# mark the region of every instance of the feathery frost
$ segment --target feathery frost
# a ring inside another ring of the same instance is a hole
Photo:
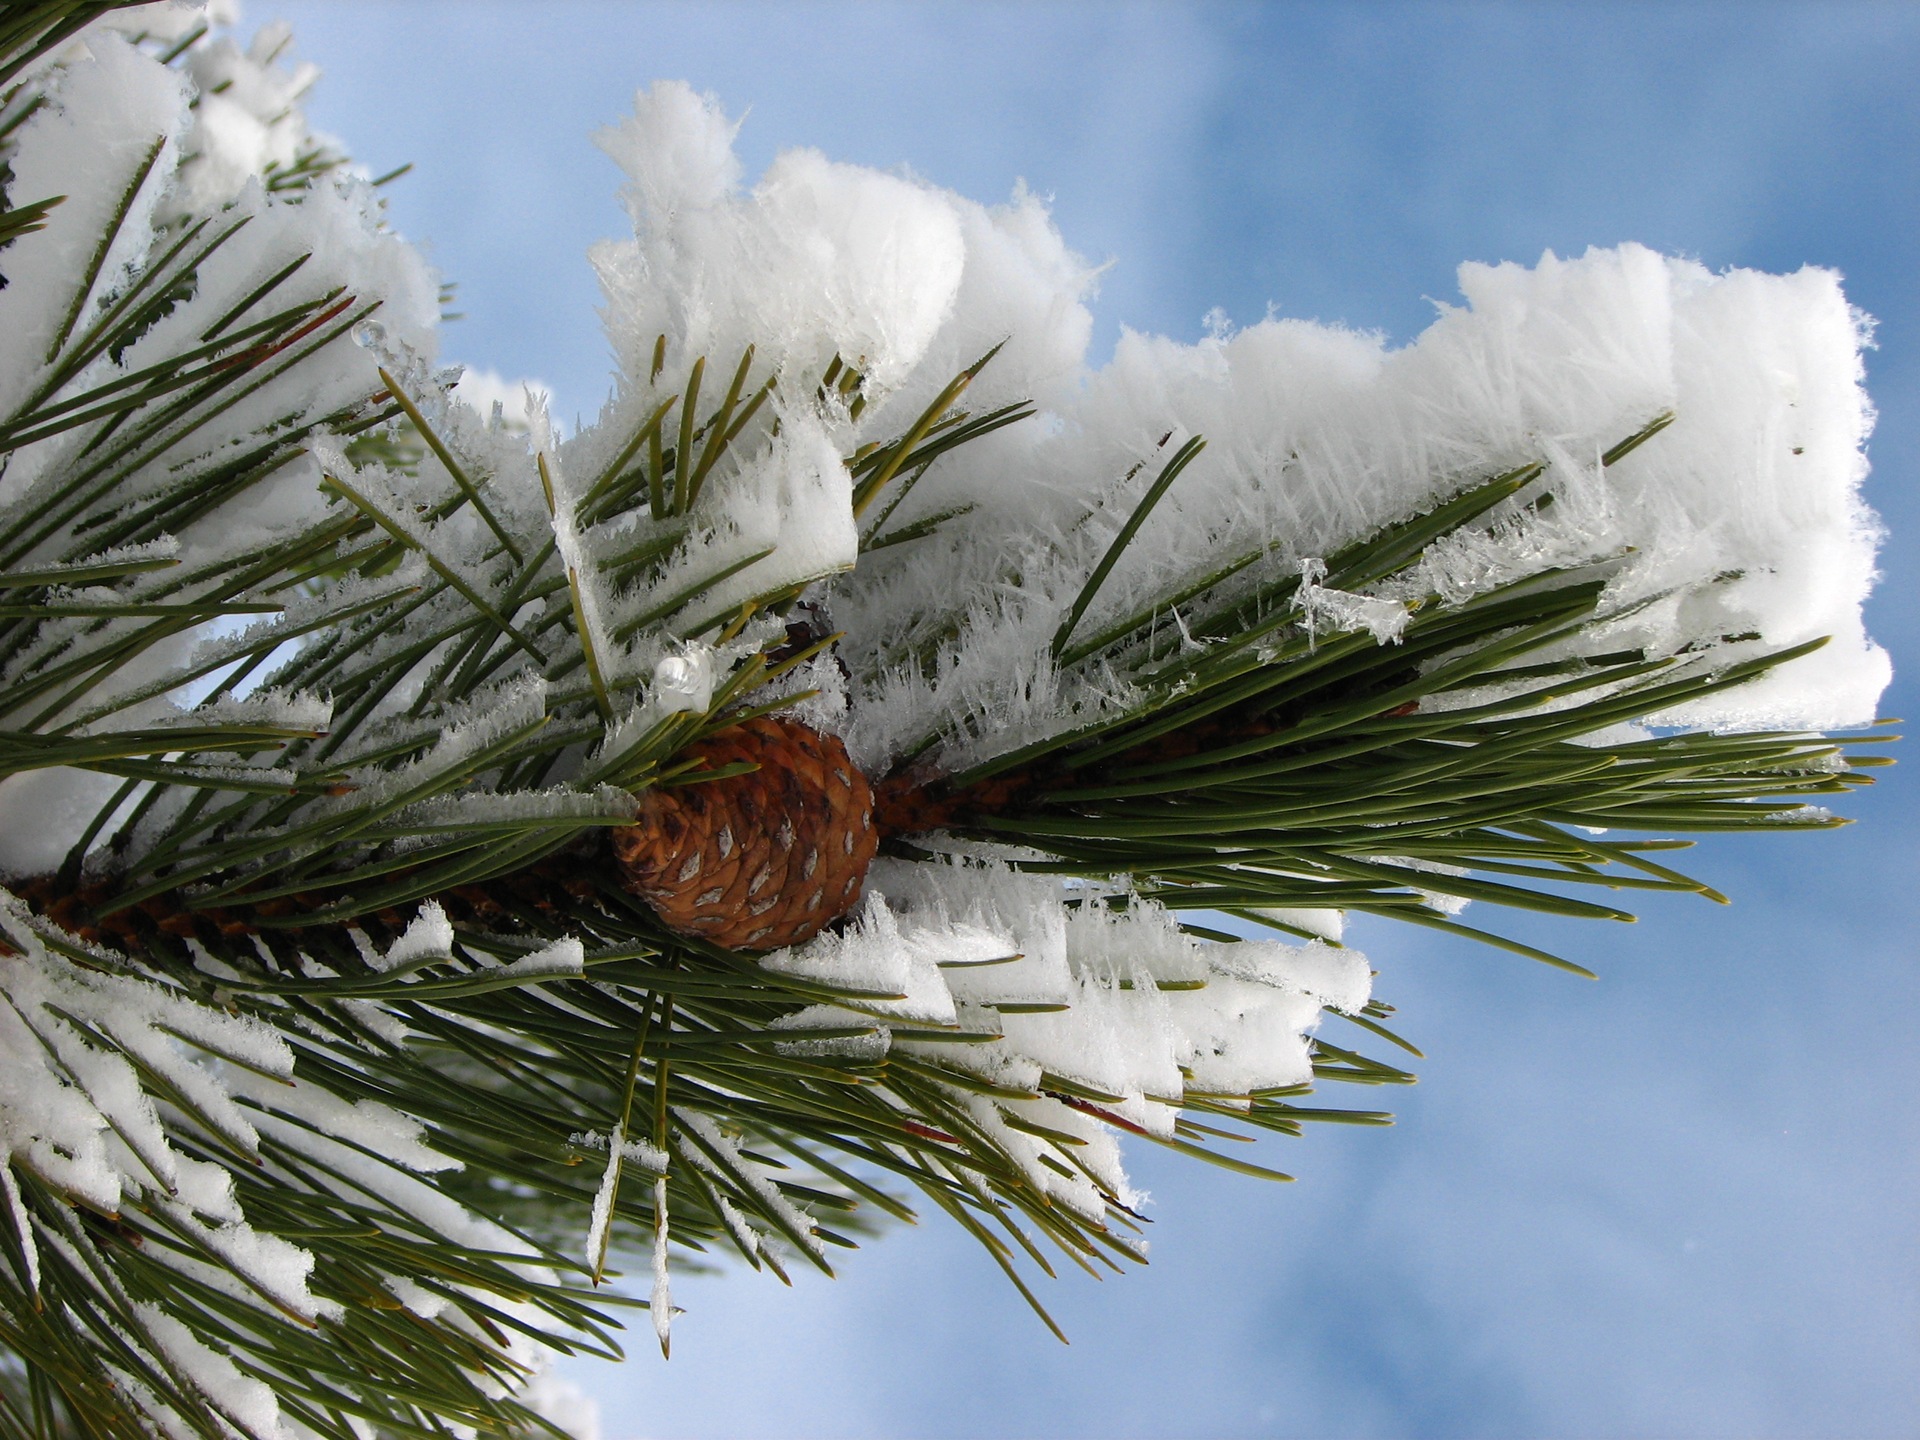
[[[100,1345],[99,1373],[172,1435],[367,1433],[363,1402],[298,1360],[314,1332],[405,1372],[395,1394],[444,1383],[407,1357],[427,1345],[472,1373],[457,1426],[506,1424],[561,1335],[601,1334],[564,1268],[650,1247],[652,1327],[669,1343],[673,1244],[730,1243],[749,1264],[827,1263],[825,1213],[857,1198],[903,1213],[870,1175],[902,1172],[963,1222],[1021,1211],[1078,1262],[1143,1256],[1119,1136],[1199,1149],[1199,1112],[1298,1130],[1292,1099],[1329,1073],[1370,1084],[1408,1077],[1320,1040],[1329,1015],[1380,1030],[1368,959],[1340,943],[1342,894],[1387,875],[1426,924],[1500,889],[1406,841],[1370,838],[1313,871],[1310,906],[1215,902],[1302,940],[1222,943],[1133,879],[1032,849],[931,834],[873,864],[860,908],[839,928],[757,960],[678,947],[623,897],[592,900],[563,846],[634,817],[648,785],[688,782],[675,757],[732,707],[776,700],[843,738],[866,773],[959,773],[1168,702],[1243,638],[1197,621],[1285,594],[1257,657],[1413,651],[1421,621],[1557,572],[1594,579],[1596,621],[1529,654],[1535,668],[1427,693],[1385,715],[1554,714],[1589,691],[1532,699],[1539,672],[1583,676],[1592,639],[1699,676],[1827,636],[1824,649],[1570,738],[1606,759],[1680,725],[1727,732],[1829,730],[1867,723],[1890,670],[1860,623],[1880,532],[1859,495],[1872,412],[1860,384],[1869,329],[1829,271],[1719,273],[1633,245],[1459,270],[1460,296],[1411,344],[1277,317],[1188,344],[1127,330],[1105,365],[1088,356],[1095,275],[1024,188],[988,207],[917,180],[789,150],[747,186],[719,103],[665,81],[597,139],[625,171],[633,236],[594,248],[618,375],[598,423],[560,440],[536,390],[436,366],[439,281],[299,107],[314,70],[284,63],[285,31],[191,40],[192,6],[97,22],[31,73],[46,102],[3,141],[8,207],[66,198],[0,249],[0,569],[45,611],[0,644],[0,730],[22,757],[0,784],[0,876],[122,879],[145,904],[283,903],[246,939],[182,941],[176,968],[70,938],[9,895],[0,909],[0,1176],[14,1292],[56,1297]],[[1342,586],[1328,558],[1510,472],[1515,493],[1386,570]],[[1234,842],[1158,809],[1197,870]],[[566,898],[527,899],[511,882],[540,860]],[[338,889],[366,903],[345,939],[322,923]],[[1810,747],[1792,773],[1839,782],[1848,762]],[[494,883],[513,922],[467,916]],[[833,633],[760,695],[762,671]],[[967,438],[920,466],[903,457],[944,434]],[[1769,823],[1829,824],[1819,807],[1791,806]],[[1670,414],[1657,442],[1614,449]],[[857,1150],[856,1175],[813,1146]]]

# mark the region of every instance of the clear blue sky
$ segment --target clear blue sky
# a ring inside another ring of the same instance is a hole
[[[1134,1156],[1156,1199],[1153,1266],[1121,1280],[1064,1279],[1045,1294],[1075,1344],[1051,1342],[969,1244],[931,1223],[852,1256],[837,1284],[803,1277],[794,1292],[749,1275],[683,1283],[671,1365],[639,1342],[629,1365],[572,1370],[602,1398],[608,1436],[1898,1436],[1920,1434],[1919,834],[1907,772],[1895,769],[1838,835],[1708,843],[1692,866],[1737,902],[1649,905],[1638,927],[1507,923],[1603,973],[1592,986],[1503,955],[1374,926],[1357,935],[1427,1060],[1417,1089],[1390,1093],[1398,1129],[1323,1133],[1269,1147],[1301,1183],[1281,1188]],[[1637,240],[1720,266],[1834,266],[1881,325],[1869,381],[1881,414],[1869,493],[1892,530],[1870,626],[1902,667],[1916,657],[1920,439],[1920,7],[1904,4],[749,5],[252,3],[248,19],[293,18],[302,53],[327,69],[311,110],[375,170],[418,162],[393,192],[393,220],[462,285],[448,356],[553,383],[562,415],[595,413],[609,374],[584,247],[622,229],[614,169],[586,140],[654,78],[683,78],[749,114],[740,143],[750,176],[787,145],[916,174],[992,202],[1024,176],[1082,254],[1113,261],[1097,309],[1103,350],[1123,323],[1192,340],[1214,305],[1242,324],[1274,311],[1413,336],[1453,289],[1453,266]],[[1917,696],[1903,674],[1884,710],[1912,714]]]

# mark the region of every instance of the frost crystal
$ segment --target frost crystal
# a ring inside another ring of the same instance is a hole
[[[1610,648],[1708,671],[1825,635],[1832,643],[1745,684],[1552,743],[1567,772],[1680,724],[1739,730],[1844,728],[1867,720],[1890,672],[1860,623],[1879,532],[1862,502],[1865,327],[1828,271],[1718,273],[1635,246],[1459,271],[1461,298],[1411,344],[1280,318],[1235,331],[1217,311],[1195,345],[1127,331],[1108,365],[1088,363],[1094,276],[1024,188],[991,209],[915,179],[789,150],[748,186],[719,104],[666,81],[599,141],[625,170],[632,236],[594,250],[619,380],[598,425],[558,435],[539,387],[435,365],[440,283],[298,109],[313,69],[285,63],[286,31],[192,42],[171,70],[126,36],[189,33],[182,8],[146,8],[98,22],[32,72],[47,94],[0,135],[8,207],[66,197],[0,255],[0,515],[45,614],[0,653],[9,740],[48,748],[0,784],[0,876],[148,878],[154,950],[78,943],[0,891],[0,1187],[26,1293],[112,1310],[112,1384],[170,1433],[301,1434],[246,1345],[283,1327],[352,1325],[364,1303],[485,1355],[477,1393],[500,1398],[534,1372],[575,1304],[548,1261],[556,1240],[515,1220],[551,1165],[596,1269],[647,1189],[619,1189],[628,1163],[651,1176],[652,1326],[670,1343],[670,1245],[730,1239],[752,1265],[825,1259],[824,1192],[763,1152],[857,1113],[860,1144],[958,1208],[1007,1198],[1134,1252],[1121,1134],[1189,1145],[1195,1110],[1275,1117],[1314,1078],[1323,1018],[1384,1014],[1337,909],[1233,906],[1306,942],[1199,940],[1146,870],[938,836],[871,867],[861,908],[807,942],[757,959],[676,949],[631,898],[568,871],[597,828],[631,823],[692,740],[765,699],[837,734],[875,779],[909,763],[950,779],[997,758],[1011,788],[1047,779],[1020,751],[1166,705],[1236,639],[1219,616],[1271,604],[1247,664],[1366,653],[1427,677],[1426,621],[1552,572],[1590,576]],[[1349,902],[1363,872],[1434,925],[1488,885],[1368,828],[1302,883],[1300,899]],[[236,388],[185,421],[137,422],[98,514],[72,508],[121,419],[69,423],[70,410],[180,372]],[[1599,661],[1557,653],[1368,716],[1473,719],[1527,699],[1534,670],[1569,680],[1530,719],[1572,704]],[[1522,477],[1492,511],[1364,575],[1334,560],[1502,473]],[[636,1043],[627,1101],[648,1059],[665,1145],[630,1137],[591,1065]],[[211,1311],[134,1301],[101,1255],[126,1236]],[[1156,833],[1191,838],[1185,874],[1241,862],[1162,790]],[[1018,401],[1043,413],[907,465],[907,452]],[[160,297],[115,346],[86,340],[147,284]],[[1831,823],[1818,805],[1767,814],[1781,826]],[[1844,758],[1812,752],[1796,775],[1842,776]],[[1657,444],[1613,448],[1670,413]],[[343,1261],[338,1233],[380,1238]],[[748,683],[783,665],[781,698]],[[966,370],[965,416],[942,413]]]

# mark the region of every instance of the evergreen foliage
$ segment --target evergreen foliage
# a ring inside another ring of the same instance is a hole
[[[175,138],[125,152],[94,244],[64,278],[55,328],[0,422],[0,772],[76,769],[101,780],[91,823],[55,868],[15,878],[5,913],[9,1063],[100,1115],[98,1156],[16,1147],[0,1240],[0,1434],[268,1436],[282,1419],[320,1436],[532,1433],[545,1423],[514,1397],[546,1351],[619,1354],[617,1311],[648,1302],[665,1348],[666,1282],[638,1303],[600,1285],[629,1257],[729,1253],[755,1268],[818,1267],[918,1198],[972,1233],[1044,1318],[1021,1267],[1117,1270],[1139,1260],[1138,1221],[1090,1137],[1111,1127],[1242,1173],[1275,1175],[1212,1140],[1388,1117],[1309,1102],[1307,1083],[1159,1096],[1178,1116],[1163,1127],[1122,1114],[1126,1097],[1053,1070],[1012,1077],[968,1057],[999,1037],[990,1003],[946,1023],[901,1018],[902,992],[850,985],[673,934],[619,884],[603,843],[647,788],[714,779],[680,757],[718,729],[800,703],[836,637],[807,631],[805,602],[839,569],[727,533],[729,508],[770,453],[797,454],[867,403],[858,363],[785,374],[746,349],[668,371],[666,335],[623,430],[557,444],[539,416],[525,441],[458,404],[394,315],[395,261],[322,252],[289,213],[373,201],[317,147],[275,170],[249,198],[159,212],[150,246],[122,244],[163,185]],[[1807,829],[1842,823],[1804,806],[1858,785],[1874,760],[1817,733],[1680,731],[1596,741],[1598,732],[1737,686],[1806,652],[1621,649],[1606,583],[1622,559],[1547,568],[1465,599],[1394,592],[1432,546],[1554,505],[1542,463],[1452,486],[1449,496],[1299,570],[1234,553],[1115,619],[1093,602],[1204,443],[1196,438],[1112,493],[1126,514],[1051,637],[1052,664],[1129,682],[1125,708],[948,774],[967,716],[924,736],[881,785],[903,815],[886,853],[939,868],[996,844],[1022,874],[1070,878],[1069,908],[1222,913],[1312,939],[1314,911],[1358,910],[1477,938],[1576,972],[1570,962],[1459,922],[1439,896],[1615,921],[1622,891],[1714,893],[1660,859],[1688,842],[1618,832]],[[1031,418],[1025,405],[967,406],[988,354],[892,434],[848,453],[861,577],[883,573],[967,514],[893,521],[901,496],[963,447]],[[47,0],[0,18],[0,147],[15,147],[61,77],[60,46],[113,6]],[[1315,1081],[1405,1083],[1376,1042],[1418,1054],[1371,999],[1311,1045]],[[0,224],[0,272],[67,202],[8,188]],[[1090,1211],[1036,1183],[1040,1166],[1101,1199]],[[1660,414],[1605,455],[1613,466],[1672,420]],[[1208,982],[1206,967],[1154,977],[1169,996]],[[197,36],[139,42],[177,66]],[[1233,945],[1199,915],[1186,935]]]

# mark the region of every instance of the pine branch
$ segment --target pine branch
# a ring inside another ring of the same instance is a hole
[[[1616,546],[1562,547],[1467,585],[1440,561],[1506,547],[1555,512],[1569,469],[1544,455],[1409,479],[1429,501],[1300,547],[1228,526],[1204,557],[1161,536],[1205,474],[1200,435],[1089,494],[1079,520],[1032,543],[950,477],[1014,462],[1031,405],[981,402],[999,346],[960,372],[884,388],[885,357],[819,362],[724,336],[707,355],[663,332],[594,430],[561,442],[537,414],[524,438],[482,420],[420,358],[430,342],[304,224],[338,159],[312,142],[260,179],[268,195],[165,218],[136,246],[148,184],[178,183],[166,144],[143,140],[139,163],[0,210],[5,263],[33,253],[83,198],[103,215],[0,424],[10,494],[0,518],[0,775],[61,776],[93,811],[58,863],[8,878],[0,1030],[23,1093],[61,1096],[65,1142],[13,1146],[0,1268],[0,1434],[140,1434],[165,1409],[194,1435],[256,1434],[273,1404],[318,1434],[521,1434],[540,1422],[509,1396],[546,1352],[618,1353],[616,1307],[641,1303],[667,1346],[670,1264],[722,1249],[782,1277],[925,1203],[973,1234],[1050,1327],[1022,1267],[1117,1270],[1142,1257],[1116,1133],[1245,1175],[1287,1179],[1236,1142],[1389,1116],[1301,1102],[1317,1084],[1404,1085],[1411,1073],[1313,1030],[1325,1014],[1410,1055],[1360,956],[1325,939],[1327,911],[1378,913],[1587,974],[1559,957],[1454,920],[1464,900],[1620,922],[1619,892],[1719,894],[1654,857],[1685,843],[1633,833],[1829,828],[1818,802],[1866,784],[1878,735],[1613,729],[1749,686],[1817,648],[1707,633],[1665,648],[1621,638],[1638,613],[1733,583],[1696,576],[1669,596],[1617,584],[1633,561]],[[39,3],[0,19],[6,153],[34,146],[42,60],[105,7]],[[1020,635],[991,653],[1063,704],[1021,728],[947,678],[965,650]],[[848,731],[890,723],[873,804],[847,745],[807,721],[843,700]],[[1147,1038],[1112,1067],[1087,1061],[1077,1025]],[[646,1254],[656,1285],[639,1303],[597,1287]],[[1209,909],[1310,942],[1242,941],[1194,916]],[[1603,476],[1675,420],[1665,412],[1596,456]],[[965,594],[924,582],[946,553],[974,562]],[[1263,1069],[1236,1061],[1238,1035],[1259,1035]]]

